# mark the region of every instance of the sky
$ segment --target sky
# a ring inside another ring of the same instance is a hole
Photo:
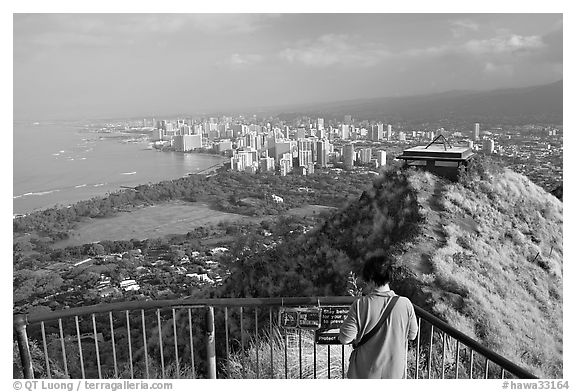
[[[463,89],[468,90],[521,87],[548,83],[563,79],[562,64],[563,15],[558,13],[524,14],[407,14],[376,13],[304,14],[290,13],[268,14],[243,13],[229,14],[90,14],[32,14],[18,13],[13,16],[13,90],[14,118],[25,120],[110,116],[138,116],[254,108],[288,104],[335,101],[359,98],[412,95]]]

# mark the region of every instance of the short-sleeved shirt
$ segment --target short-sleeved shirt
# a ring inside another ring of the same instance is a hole
[[[405,378],[407,340],[413,340],[417,335],[418,327],[413,305],[408,298],[400,296],[386,321],[377,333],[367,342],[352,352],[350,359],[350,364],[347,374],[348,378]],[[392,290],[385,291],[377,289],[368,295],[360,298],[353,303],[345,320],[340,329],[340,341],[346,344],[359,342],[365,334],[371,330],[379,321],[386,305],[395,294]]]

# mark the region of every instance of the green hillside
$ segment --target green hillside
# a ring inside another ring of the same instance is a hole
[[[382,174],[360,198],[332,215],[321,225],[304,234],[293,236],[272,249],[259,248],[257,241],[246,239],[239,246],[245,249],[230,265],[231,275],[215,295],[244,297],[330,295],[344,295],[356,286],[362,288],[363,284],[350,273],[359,273],[364,257],[379,252],[393,253],[397,259],[396,280],[392,286],[396,292],[410,297],[413,301],[494,350],[542,377],[562,377],[562,202],[531,182],[524,176],[484,162],[474,164],[471,170],[455,184],[425,172],[392,168]]]
[[[455,327],[517,363],[521,363],[539,375],[549,377],[562,377],[562,260],[563,248],[562,241],[563,205],[560,201],[531,182],[524,176],[508,170],[483,176],[474,176],[467,185],[447,183],[428,173],[419,173],[411,176],[411,182],[417,190],[425,219],[420,235],[400,258],[402,264],[412,266],[428,303],[433,305],[431,311]]]

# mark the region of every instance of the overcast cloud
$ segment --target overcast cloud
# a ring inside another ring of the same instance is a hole
[[[91,117],[114,115],[156,115],[296,103],[327,101],[366,97],[419,94],[457,89],[486,89],[535,85],[562,79],[562,14],[212,14],[15,14],[14,19],[14,110],[16,119]]]

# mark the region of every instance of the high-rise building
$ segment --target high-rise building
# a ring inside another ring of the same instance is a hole
[[[229,140],[223,140],[215,144],[214,147],[217,153],[221,153],[227,151],[232,150],[232,142]]]
[[[210,130],[208,133],[208,139],[212,140],[219,139],[220,137],[220,133],[217,129],[215,130]]]
[[[262,131],[262,126],[261,126],[257,124],[250,124],[249,127],[249,131],[251,132],[255,132],[257,133]]]
[[[360,158],[360,162],[363,164],[367,164],[370,163],[372,155],[372,149],[370,148],[364,148],[359,151]]]
[[[399,132],[398,136],[398,140],[401,141],[406,141],[406,136],[404,132]]]
[[[209,123],[208,124],[207,130],[208,132],[213,131],[218,131],[218,124],[214,122],[211,122]],[[213,119],[212,117],[211,120]]]
[[[273,158],[277,161],[286,153],[291,153],[291,143],[288,141],[273,141],[269,139],[268,142],[268,156]]]
[[[151,139],[153,141],[159,141],[163,140],[163,132],[164,132],[162,128],[156,128],[152,130],[152,134]]]
[[[342,124],[341,127],[341,138],[342,140],[346,140],[350,139],[350,126],[347,124]]]
[[[354,165],[355,155],[354,147],[352,144],[348,144],[343,147],[343,159],[344,167],[347,169],[352,169]]]
[[[300,139],[297,141],[298,151],[298,162],[299,166],[304,167],[311,163],[313,164],[313,140]]]
[[[383,140],[384,136],[384,124],[382,123],[378,123],[377,126],[377,139],[378,141]]]
[[[275,167],[275,162],[274,158],[268,157],[266,158],[260,158],[259,162],[259,166],[261,171],[274,171]]]
[[[242,130],[243,132],[243,125],[241,124],[234,124],[233,126],[232,124],[233,138],[237,138],[243,135]]]
[[[387,131],[386,138],[389,142],[392,138],[392,125],[390,124],[387,125]]]
[[[292,171],[292,154],[288,152],[283,154],[279,160],[280,172],[282,176],[284,176],[288,173]]]
[[[189,135],[191,134],[189,125],[183,124],[181,125],[180,126],[179,131],[180,135]]]
[[[306,134],[306,129],[304,128],[298,128],[296,131],[296,140],[305,138]]]
[[[476,141],[480,139],[480,125],[479,123],[475,123],[474,128],[474,140]]]
[[[384,132],[383,125],[384,124],[380,123],[376,125],[372,125],[369,133],[368,134],[368,138],[373,141],[378,141],[382,140],[384,136]]]
[[[173,145],[175,150],[180,152],[184,152],[191,151],[197,148],[202,148],[202,135],[177,135],[173,137]]]
[[[310,163],[305,166],[306,167],[306,171],[307,175],[315,174],[314,173],[314,164],[312,163]]]
[[[376,156],[377,154],[377,163],[378,167],[385,166],[386,164],[386,151],[380,150],[378,150]]]
[[[234,151],[233,157],[231,159],[231,169],[238,171],[253,171],[258,168],[258,155],[257,150],[247,149],[245,150],[238,150]]]
[[[488,154],[493,154],[494,152],[494,140],[490,139],[484,139],[483,142],[483,151]]]
[[[320,130],[324,130],[324,119],[322,118],[318,118],[317,123],[317,129]]]
[[[248,147],[251,147],[256,150],[260,149],[262,147],[260,138],[258,136],[255,132],[250,132],[245,135],[246,144],[244,144]]]
[[[319,167],[326,167],[328,162],[328,156],[330,152],[330,143],[326,140],[321,140],[316,142],[316,152],[317,156],[316,163],[317,163]]]
[[[344,118],[344,123],[348,125],[350,125],[352,122],[352,116],[350,115],[345,115]]]

